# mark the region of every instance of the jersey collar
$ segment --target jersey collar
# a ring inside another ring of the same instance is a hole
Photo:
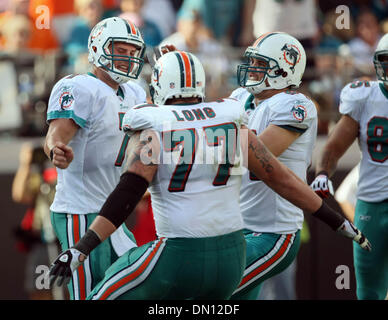
[[[94,73],[88,72],[87,73],[88,75],[93,77],[96,78],[97,78],[96,75],[92,74]]]
[[[124,98],[124,92],[122,88],[121,87],[120,85],[116,93],[117,95],[118,96],[122,98],[123,100]],[[96,75],[95,75],[92,73],[91,72],[87,72],[88,75],[93,77],[97,79]]]
[[[245,105],[244,107],[245,111],[254,110],[256,106],[255,107],[254,100],[254,96],[255,95],[251,94],[250,95],[246,101]]]
[[[124,98],[124,92],[122,88],[121,87],[120,85],[116,93],[117,95],[118,96],[122,98],[123,100]]]
[[[385,87],[383,83],[380,82],[379,85],[380,89],[384,96],[388,99],[388,91]]]

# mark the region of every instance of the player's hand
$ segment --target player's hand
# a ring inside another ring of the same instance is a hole
[[[61,169],[66,169],[72,161],[74,157],[74,154],[72,148],[60,142],[57,142],[53,148],[52,151],[53,155],[51,160],[52,160],[53,165]]]
[[[324,174],[319,174],[315,179],[310,185],[314,192],[322,198],[326,198],[330,195],[328,194],[334,195],[334,191],[332,183],[328,176]]]
[[[177,51],[177,49],[174,45],[170,44],[172,45],[167,45],[160,47],[160,51],[161,55],[163,55],[169,52],[176,51]]]
[[[81,260],[83,261],[86,257],[78,250],[74,248],[70,248],[59,255],[56,259],[51,265],[49,273],[50,287],[56,282],[58,286],[69,283],[70,280],[74,271],[82,264]]]
[[[343,224],[337,230],[337,232],[346,237],[351,239],[360,245],[361,248],[368,251],[371,251],[371,245],[367,238],[363,235],[361,231],[355,227],[352,223],[347,220],[345,220]]]

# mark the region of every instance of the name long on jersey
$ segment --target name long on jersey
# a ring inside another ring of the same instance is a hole
[[[215,102],[209,102],[190,105],[144,105],[136,106],[125,115],[123,122],[123,130],[130,135],[139,130],[144,130],[141,138],[147,142],[150,132],[158,138],[161,152],[158,157],[159,168],[150,188],[158,236],[177,237],[203,237],[214,236],[242,229],[242,223],[239,207],[239,190],[243,171],[242,162],[243,157],[240,144],[241,125],[246,123],[246,116],[242,105],[233,99],[226,99]],[[148,152],[143,152],[146,158],[141,160],[149,161]]]

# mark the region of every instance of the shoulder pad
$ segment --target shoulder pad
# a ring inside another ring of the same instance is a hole
[[[356,81],[346,85],[342,90],[340,95],[340,99],[339,112],[342,114],[351,116],[354,120],[359,121],[362,109],[367,99],[372,92],[372,89],[379,83],[376,81]]]
[[[289,95],[283,94],[274,101],[270,102],[271,116],[271,123],[278,125],[289,125],[304,129],[308,128],[313,122],[317,117],[317,111],[315,105],[312,101],[302,94]]]
[[[232,98],[236,99],[240,101],[244,101],[250,97],[248,96],[252,95],[244,88],[237,88],[230,94],[230,98]]]
[[[154,104],[140,104],[127,111],[123,119],[123,131],[129,135],[131,135],[137,131],[154,128],[155,123],[155,115],[154,108],[159,108],[159,106]]]
[[[341,94],[341,100],[355,101],[364,100],[368,97],[371,92],[373,87],[377,82],[373,81],[358,80],[351,83],[349,83],[342,89]]]

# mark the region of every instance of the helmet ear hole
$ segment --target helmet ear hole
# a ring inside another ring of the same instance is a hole
[[[96,53],[97,51],[97,47],[96,46],[92,46],[93,51]]]

